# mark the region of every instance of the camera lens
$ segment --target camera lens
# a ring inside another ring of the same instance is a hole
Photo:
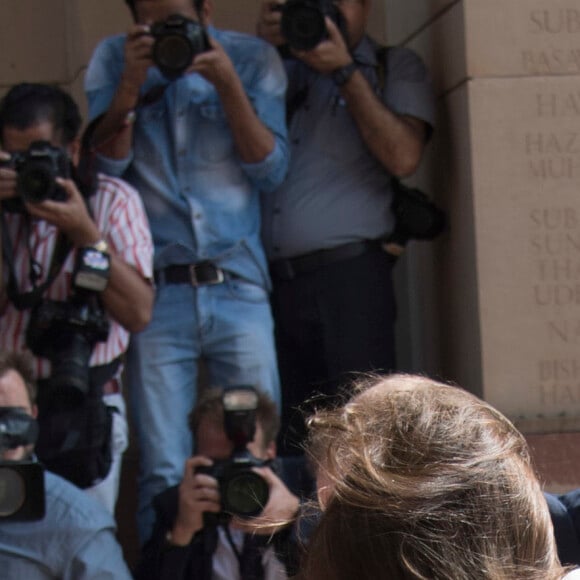
[[[32,203],[39,203],[52,197],[52,193],[55,187],[54,175],[50,169],[41,165],[29,165],[26,169],[18,174],[17,187],[18,191],[25,201]]]
[[[291,47],[297,50],[311,50],[321,42],[326,36],[326,26],[323,13],[317,5],[306,2],[289,3],[283,7],[281,25],[282,32]]]
[[[269,498],[269,488],[267,482],[258,474],[250,470],[244,470],[233,475],[225,482],[221,491],[224,510],[229,513],[242,517],[249,517],[257,515],[263,510]]]
[[[176,73],[180,73],[186,69],[191,62],[193,55],[191,44],[187,37],[180,35],[169,35],[159,39],[155,45],[153,51],[153,58],[157,65],[163,70],[172,71]]]
[[[0,518],[5,518],[14,514],[20,510],[24,503],[26,495],[25,483],[22,477],[18,471],[9,467],[0,467]]]
[[[92,345],[82,333],[72,333],[70,340],[66,342],[66,347],[55,353],[52,364],[52,371],[50,381],[50,388],[54,402],[67,406],[76,406],[83,401],[89,390],[89,361],[92,351]]]

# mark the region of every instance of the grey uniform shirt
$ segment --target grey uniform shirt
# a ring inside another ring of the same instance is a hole
[[[288,103],[300,104],[291,119],[289,130],[292,150],[288,178],[275,192],[264,194],[262,200],[263,240],[269,261],[292,257],[365,239],[375,239],[391,232],[394,224],[390,206],[392,200],[391,177],[366,147],[339,91],[329,76],[320,75],[299,61],[290,59],[286,63],[289,82]],[[362,74],[367,78],[387,107],[398,114],[414,116],[433,126],[435,111],[433,94],[428,72],[419,57],[409,49],[396,47],[388,49],[384,88],[380,88],[376,54],[377,45],[366,36],[352,54]]]

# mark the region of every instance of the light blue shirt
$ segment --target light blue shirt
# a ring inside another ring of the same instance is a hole
[[[284,180],[288,163],[288,149],[285,122],[285,102],[286,76],[283,65],[275,49],[260,39],[236,32],[216,30],[210,26],[209,34],[221,44],[231,59],[257,115],[275,136],[275,148],[262,162],[251,164],[242,162],[236,151],[231,130],[214,86],[197,73],[188,74],[169,84],[159,100],[151,104],[138,106],[132,154],[125,160],[100,159],[99,169],[110,174],[123,177],[138,189],[146,206],[155,245],[155,268],[210,259],[223,268],[263,287],[269,286],[265,257],[260,240],[260,216],[259,193],[272,191]],[[125,35],[106,38],[97,48],[90,62],[85,82],[90,118],[94,119],[108,109],[123,71]],[[142,89],[142,96],[153,87],[167,82],[157,68],[151,67]]]
[[[298,60],[287,60],[289,107],[295,106],[289,129],[292,151],[288,177],[281,187],[263,198],[263,241],[269,259],[289,258],[362,240],[377,239],[391,232],[395,223],[391,208],[393,194],[392,177],[367,147],[339,89],[328,75],[322,75]],[[400,115],[409,115],[434,125],[435,103],[429,75],[421,59],[409,49],[397,47],[389,49],[386,61],[381,68],[377,60],[377,45],[368,37],[364,37],[353,52],[354,61],[377,95],[390,110]],[[379,68],[384,70],[384,83],[379,80]]]
[[[49,472],[45,472],[46,514],[43,520],[32,522],[9,522],[0,520],[0,578],[7,580],[98,580],[129,580],[131,576],[123,558],[121,549],[115,538],[115,526],[112,516],[95,500],[63,479]]]

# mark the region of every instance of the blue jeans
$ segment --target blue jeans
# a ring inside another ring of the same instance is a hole
[[[131,412],[136,428],[140,451],[138,527],[141,541],[146,541],[152,530],[154,515],[152,504],[153,497],[182,479],[185,460],[192,455],[192,436],[188,428],[188,415],[195,403],[200,358],[205,360],[210,385],[225,386],[240,384],[251,384],[270,394],[280,407],[279,380],[273,335],[273,322],[267,293],[263,288],[238,279],[227,278],[223,284],[195,288],[187,284],[162,284],[158,286],[152,321],[144,331],[133,336],[127,359],[127,374]]]

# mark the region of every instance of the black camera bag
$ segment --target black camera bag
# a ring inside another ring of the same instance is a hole
[[[113,377],[120,364],[119,358],[111,363],[91,369],[91,382],[89,392],[82,403],[76,406],[56,405],[53,401],[47,400],[46,393],[51,393],[46,381],[39,381],[39,415],[38,419],[40,433],[36,449],[39,458],[47,468],[81,488],[91,487],[106,477],[110,470],[112,462],[112,427],[114,408],[106,405],[102,397],[104,384]]]
[[[396,223],[394,236],[404,238],[400,241],[411,239],[424,240],[433,239],[444,231],[446,224],[446,214],[432,202],[426,194],[418,189],[409,187],[395,179],[393,181],[394,195],[391,207],[395,216]]]

